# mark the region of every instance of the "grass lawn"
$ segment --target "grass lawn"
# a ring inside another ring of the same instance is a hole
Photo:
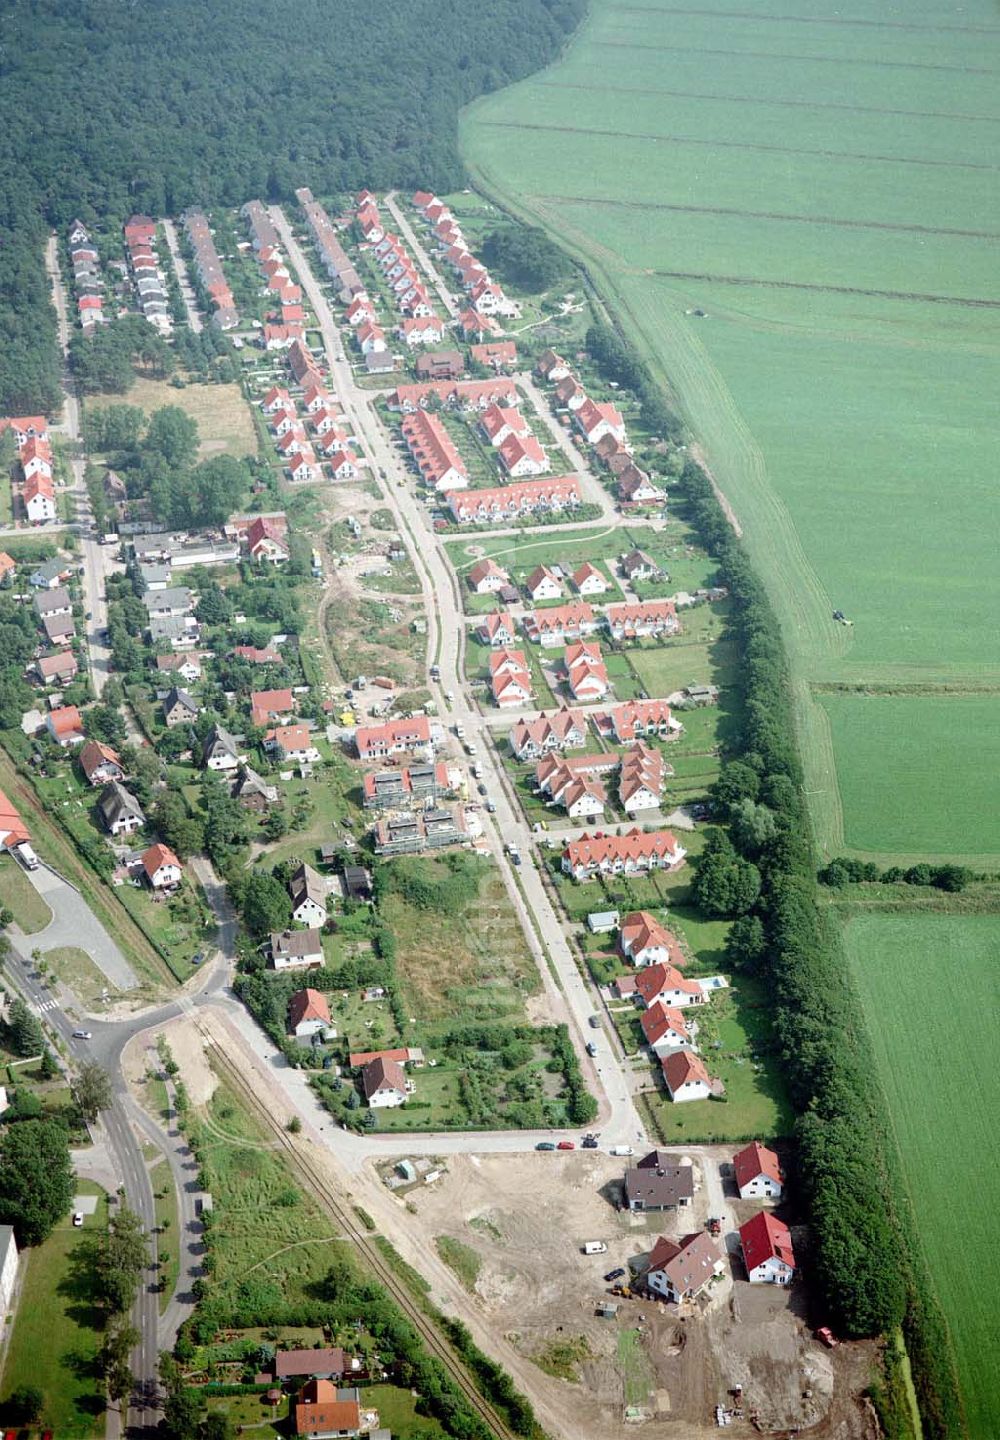
[[[184,410],[198,425],[200,441],[200,457],[207,458],[224,452],[240,458],[256,454],[258,447],[253,418],[238,384],[223,385],[190,383],[181,388],[174,387],[170,382],[139,378],[124,397],[110,396],[88,397],[87,405],[96,409],[117,403],[125,403],[140,407],[147,416],[166,406],[175,406]]]
[[[364,1388],[363,1395],[364,1403],[378,1410],[381,1429],[386,1429],[401,1440],[436,1440],[446,1434],[435,1418],[420,1415],[417,1410],[417,1399],[410,1390],[395,1385],[375,1385]]]
[[[177,1195],[169,1165],[164,1158],[150,1170],[150,1180],[153,1189],[157,1230],[156,1240],[159,1265],[159,1276],[162,1286],[159,1301],[160,1314],[164,1313],[176,1289],[180,1266],[180,1250],[182,1239],[179,1223]]]
[[[435,1246],[441,1258],[457,1276],[466,1290],[473,1293],[481,1268],[481,1259],[477,1252],[471,1247],[448,1235],[435,1236]]]
[[[25,934],[34,934],[44,929],[51,922],[52,912],[46,903],[34,888],[23,871],[10,855],[0,856],[0,906],[11,909],[15,922]]]
[[[111,999],[116,998],[119,992],[110,986],[108,979],[86,952],[74,947],[58,947],[44,952],[45,961],[58,978],[74,992],[87,1008],[93,1009],[102,999],[106,992]]]
[[[220,1085],[198,1122],[208,1180],[214,1203],[213,1248],[216,1264],[212,1288],[234,1298],[240,1284],[258,1281],[291,1304],[306,1298],[309,1284],[327,1274],[336,1230],[311,1197],[297,1188],[279,1156],[229,1090]]]
[[[1000,1424],[995,1368],[997,1258],[991,1245],[970,1245],[969,1237],[981,1233],[1000,1204],[1000,1156],[995,1141],[995,1117],[1000,1110],[1000,1074],[996,1065],[997,953],[1000,946],[1000,918],[993,916],[861,916],[851,920],[844,931],[847,953],[869,1027],[927,1263],[951,1329],[970,1436],[995,1435]]]
[[[986,864],[1000,855],[1000,696],[887,696],[863,697],[830,694],[820,701],[830,721],[843,817],[844,841],[851,850],[879,853],[982,856]]]
[[[686,640],[683,636],[656,647],[634,647],[627,652],[631,663],[650,697],[661,698],[693,684],[714,684],[721,687],[732,685],[735,678],[736,656],[734,642],[720,638],[698,642]]]
[[[617,1353],[623,1387],[623,1399],[626,1406],[647,1407],[656,1382],[654,1373],[645,1349],[641,1332],[635,1329],[621,1329],[617,1339]]]
[[[478,865],[480,876],[476,898],[456,912],[417,908],[394,889],[382,897],[380,912],[396,938],[398,968],[409,1013],[419,1021],[459,1020],[492,1022],[503,1019],[524,1020],[524,997],[537,992],[541,985],[537,970],[499,875],[488,861]],[[435,876],[444,873],[442,862],[430,859],[396,861]]]
[[[710,1143],[753,1137],[776,1138],[789,1134],[793,1116],[776,1063],[769,1056],[772,1039],[766,996],[748,979],[736,976],[729,991],[718,991],[697,1013],[697,1046],[711,1075],[723,1080],[727,1098],[673,1104],[661,1090],[647,1101],[660,1142],[672,1145],[699,1140]]]
[[[101,1342],[89,1265],[85,1257],[94,1239],[107,1225],[107,1203],[103,1190],[86,1180],[76,1181],[76,1193],[100,1195],[96,1215],[86,1218],[83,1229],[74,1229],[68,1214],[43,1244],[31,1250],[22,1258],[22,1290],[3,1374],[3,1395],[25,1385],[41,1389],[46,1397],[42,1424],[62,1436],[91,1440],[104,1432],[105,1405],[102,1382],[97,1374],[95,1362]]]

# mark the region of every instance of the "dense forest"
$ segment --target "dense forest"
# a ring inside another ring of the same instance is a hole
[[[122,220],[132,211],[174,214],[190,203],[239,203],[255,195],[284,199],[304,182],[321,194],[356,188],[424,185],[444,191],[459,185],[463,174],[457,148],[457,111],[464,103],[546,64],[585,11],[585,0],[493,0],[487,8],[452,0],[411,0],[406,6],[378,8],[357,0],[301,0],[295,7],[255,0],[173,0],[167,5],[122,5],[112,0],[9,0],[0,16],[0,412],[55,408],[58,373],[41,251],[46,227],[81,219]]]

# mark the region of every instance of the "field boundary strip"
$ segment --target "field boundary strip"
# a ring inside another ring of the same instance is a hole
[[[479,121],[484,128],[537,131],[560,134],[596,136],[614,140],[638,140],[681,146],[685,145],[714,150],[729,149],[785,155],[809,156],[834,160],[858,161],[867,164],[909,165],[957,170],[964,169],[996,173],[998,166],[974,162],[837,151],[805,147],[792,147],[764,143],[646,132],[641,132],[519,121]]]
[[[999,70],[988,67],[956,66],[916,62],[896,61],[825,55],[808,55],[767,51],[734,50],[708,47],[665,45],[610,39],[599,42],[604,47],[637,50],[644,52],[654,51],[672,54],[688,54],[732,57],[740,59],[755,59],[835,64],[842,68],[848,65],[864,65],[878,68],[935,71],[955,74],[986,75],[1000,74]]]
[[[637,212],[648,211],[755,219],[854,229],[868,229],[925,235],[938,235],[962,238],[1000,240],[1000,231],[971,230],[872,220],[859,220],[819,215],[815,216],[785,212],[760,211],[729,207],[689,205],[658,201],[630,200],[579,195],[553,194],[547,198],[557,203],[598,205],[602,208],[624,209]]]
[[[727,11],[708,8],[650,5],[613,5],[612,9],[617,13],[646,15],[659,14],[717,19],[743,19],[755,22],[766,22],[784,24],[799,23],[825,26],[854,27],[902,30],[935,34],[950,33],[977,35],[994,35],[1000,33],[999,28],[923,24],[916,22],[862,19],[862,18],[759,13],[735,10]]]
[[[813,110],[825,109],[858,114],[869,114],[918,119],[937,119],[1000,124],[1000,116],[956,112],[920,111],[895,108],[855,105],[815,99],[801,100],[772,96],[730,95],[653,87],[619,86],[539,79],[533,82],[542,88],[575,90],[591,93],[597,91],[629,97],[637,95],[707,101],[728,104],[743,104]]]

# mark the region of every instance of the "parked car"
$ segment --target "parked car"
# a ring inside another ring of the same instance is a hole
[[[81,1029],[73,1030],[73,1039],[80,1039],[88,1041],[92,1039],[92,1031]]]
[[[72,1223],[75,1228],[79,1228],[83,1226],[84,1222],[84,1214],[78,1211],[73,1213]]]
[[[838,1346],[840,1342],[833,1334],[830,1327],[823,1326],[816,1330],[816,1337],[828,1348],[834,1348]]]
[[[488,813],[495,813],[496,809],[496,805],[494,801],[490,799],[488,799],[485,807]]]
[[[594,1149],[598,1148],[598,1140],[596,1136],[592,1135],[583,1136],[581,1143],[582,1148],[590,1149]]]
[[[556,1148],[560,1151],[571,1151],[575,1150],[575,1142],[568,1140],[563,1140],[558,1143]]]
[[[586,1049],[589,1056],[596,1057],[598,1050],[596,1043],[592,1041],[587,1042]]]
[[[537,1142],[535,1149],[538,1151],[555,1151],[556,1147],[555,1143],[547,1141]]]
[[[604,1277],[605,1282],[612,1282],[624,1276],[626,1272],[624,1267],[618,1267],[607,1273]]]
[[[599,1014],[594,1013],[589,1016],[588,1023],[592,1029],[599,1029],[601,1021]]]

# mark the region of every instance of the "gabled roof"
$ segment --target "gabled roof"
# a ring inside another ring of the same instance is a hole
[[[12,803],[4,793],[0,790],[0,843],[5,849],[29,840],[30,834],[19,813]]]
[[[777,1154],[763,1145],[755,1139],[732,1158],[737,1186],[741,1188],[760,1176],[764,1176],[780,1184],[785,1181]]]
[[[152,880],[157,871],[163,866],[174,866],[178,869],[182,868],[180,860],[169,847],[161,843],[156,843],[147,849],[141,857],[143,868],[148,878]]]
[[[305,1020],[318,1020],[329,1025],[331,1018],[328,1003],[324,994],[312,988],[306,988],[293,994],[289,1002],[289,1025],[292,1030]],[[299,1371],[297,1373],[312,1373]]]
[[[767,1211],[761,1211],[740,1227],[740,1238],[747,1269],[752,1271],[773,1257],[794,1269],[795,1260],[789,1227]]]
[[[692,1052],[687,1050],[677,1050],[662,1060],[662,1071],[668,1087],[673,1094],[685,1083],[701,1082],[710,1085],[710,1078],[702,1060]]]
[[[640,1015],[640,1022],[644,1037],[649,1045],[655,1045],[668,1034],[673,1033],[682,1040],[688,1040],[689,1034],[686,1023],[680,1011],[674,1008],[664,1005],[662,1001],[657,1000]]]
[[[633,955],[649,948],[662,948],[666,950],[671,964],[678,968],[684,965],[686,959],[676,938],[651,913],[644,911],[635,911],[625,915],[621,927],[621,946],[624,953]]]
[[[701,994],[701,988],[696,981],[687,979],[671,964],[657,963],[639,972],[636,977],[636,990],[647,1005],[651,1004],[663,993],[668,990],[678,990],[690,994]]]
[[[50,711],[48,718],[52,734],[58,738],[77,734],[82,732],[82,720],[79,709],[74,705],[58,707]]]
[[[659,1238],[650,1255],[649,1271],[661,1271],[669,1281],[674,1292],[682,1296],[689,1292],[696,1293],[716,1272],[716,1267],[722,1259],[720,1247],[705,1231],[684,1236],[679,1242],[667,1237]]]
[[[121,768],[121,760],[119,754],[112,748],[97,740],[87,740],[79,752],[79,763],[88,780],[104,765],[109,764]]]
[[[362,1085],[366,1098],[370,1098],[378,1092],[391,1089],[405,1093],[406,1089],[405,1073],[399,1062],[385,1056],[380,1056],[364,1066],[362,1070]]]
[[[135,816],[141,823],[145,817],[137,799],[117,780],[112,780],[102,791],[98,801],[98,807],[102,816],[109,825],[125,815]]]

